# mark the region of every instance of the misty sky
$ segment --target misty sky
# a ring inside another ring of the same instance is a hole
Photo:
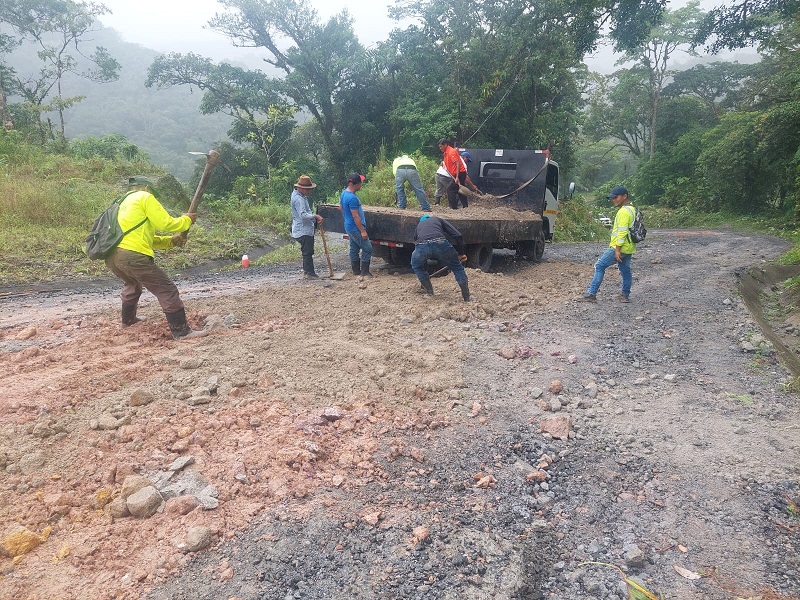
[[[207,28],[208,21],[218,12],[223,12],[224,7],[215,0],[100,0],[113,12],[100,17],[100,21],[106,26],[117,30],[125,40],[162,52],[194,52],[218,59],[224,57],[219,53],[226,53],[225,58],[236,58],[243,53],[252,53],[253,49],[237,51],[224,36]],[[355,20],[354,30],[360,42],[367,47],[376,42],[384,40],[396,25],[387,15],[387,8],[393,1],[387,0],[310,0],[321,20],[326,20],[346,7]],[[216,50],[216,56],[210,56],[209,48]]]
[[[261,50],[234,48],[226,37],[209,29],[206,24],[218,12],[223,12],[223,7],[215,0],[100,0],[113,12],[100,18],[103,24],[118,31],[125,40],[161,52],[194,52],[217,61],[224,59],[231,60],[239,59],[252,65],[254,60],[260,61]],[[360,42],[367,47],[386,39],[393,28],[406,26],[408,24],[394,22],[387,16],[387,9],[395,0],[310,0],[323,22],[346,7],[355,20],[354,30]],[[607,73],[615,69],[613,54],[609,48],[601,46],[594,56],[587,57],[586,61],[591,69]],[[701,7],[706,10],[724,2],[720,0],[701,0]],[[685,4],[688,0],[668,0],[668,7],[673,9]],[[675,56],[679,63],[684,57]]]

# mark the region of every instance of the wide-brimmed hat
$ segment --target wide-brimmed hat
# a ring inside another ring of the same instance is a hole
[[[318,186],[312,181],[311,176],[302,175],[294,185],[295,188],[313,189]]]

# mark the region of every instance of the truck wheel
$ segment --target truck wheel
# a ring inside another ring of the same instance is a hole
[[[467,247],[467,257],[466,266],[472,268],[477,268],[484,272],[489,272],[492,263],[493,251],[491,244],[475,244]]]
[[[519,259],[528,261],[532,261],[536,260],[535,252],[536,250],[536,242],[533,240],[525,240],[517,244],[516,250],[516,254]]]
[[[534,261],[541,261],[544,253],[546,244],[544,231],[541,231],[537,237],[534,241]]]
[[[390,259],[393,264],[399,267],[410,267],[412,250],[406,247],[390,247]]]

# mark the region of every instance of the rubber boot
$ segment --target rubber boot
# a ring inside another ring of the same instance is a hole
[[[370,272],[369,267],[370,269],[370,261],[365,261],[367,262],[361,262],[360,265],[360,275],[364,277],[371,278],[373,278],[373,276]]]
[[[361,269],[360,262],[358,261],[351,261],[352,274],[357,275],[361,275]]]
[[[144,321],[136,316],[137,308],[137,303],[131,303],[129,304],[123,304],[122,307],[121,314],[122,326],[127,327],[133,325],[139,322]]]
[[[209,331],[193,331],[187,322],[185,309],[180,310],[172,313],[165,313],[168,323],[174,339],[180,340],[198,337],[203,337],[208,335]]]
[[[425,291],[428,296],[433,296],[434,292],[430,278],[424,278],[426,279],[420,281],[422,287]]]
[[[469,291],[467,282],[463,284],[459,284],[464,302],[468,302],[472,300],[472,298]]]

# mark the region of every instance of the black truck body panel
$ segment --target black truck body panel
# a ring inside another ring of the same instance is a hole
[[[510,208],[522,211],[531,211],[541,215],[544,209],[546,182],[545,165],[548,157],[545,153],[526,150],[489,149],[467,149],[472,159],[467,165],[467,173],[475,185],[484,192],[496,196],[512,195],[502,199],[502,202]],[[532,179],[530,183],[521,189],[517,189]]]

